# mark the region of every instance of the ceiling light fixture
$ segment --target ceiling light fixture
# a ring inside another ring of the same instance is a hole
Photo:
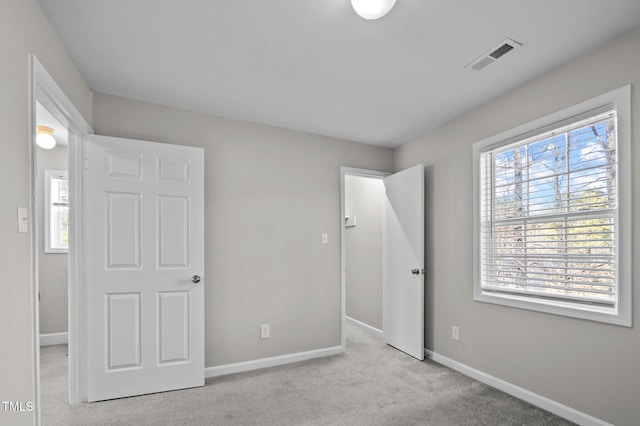
[[[396,0],[351,0],[352,7],[358,15],[365,19],[370,20],[378,19],[384,16],[394,7]]]
[[[38,125],[36,135],[36,144],[40,147],[44,149],[51,149],[55,147],[56,141],[53,135],[54,133],[54,129],[50,127],[46,126]]]

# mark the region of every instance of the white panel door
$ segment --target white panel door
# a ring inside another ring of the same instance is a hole
[[[204,149],[91,135],[84,139],[85,161],[83,198],[86,215],[84,225],[86,270],[88,353],[88,401],[95,401],[204,385],[204,281],[194,277],[204,275]]]
[[[383,335],[386,343],[420,360],[424,359],[424,204],[424,167],[419,165],[384,178],[386,196],[385,201],[383,239]]]

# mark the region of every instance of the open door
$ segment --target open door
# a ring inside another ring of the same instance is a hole
[[[204,149],[91,135],[84,138],[85,166],[83,181],[85,253],[87,306],[86,313],[88,348],[87,370],[88,374],[87,389],[88,401],[95,401],[204,385],[204,283],[202,277],[204,270]]]
[[[386,196],[385,203],[383,239],[383,336],[386,343],[420,360],[424,359],[424,171],[423,165],[418,165],[384,178]]]

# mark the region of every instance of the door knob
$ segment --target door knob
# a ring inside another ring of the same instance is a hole
[[[201,281],[201,277],[198,275],[193,275],[191,279],[193,283],[197,283],[196,284],[200,282]]]
[[[411,273],[415,275],[419,275],[420,274],[420,270],[417,268],[415,268],[411,270]]]

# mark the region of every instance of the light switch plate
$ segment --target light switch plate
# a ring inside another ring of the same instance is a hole
[[[18,207],[17,212],[18,228],[18,232],[23,233],[27,233],[28,231],[28,211],[26,208],[22,207]]]

